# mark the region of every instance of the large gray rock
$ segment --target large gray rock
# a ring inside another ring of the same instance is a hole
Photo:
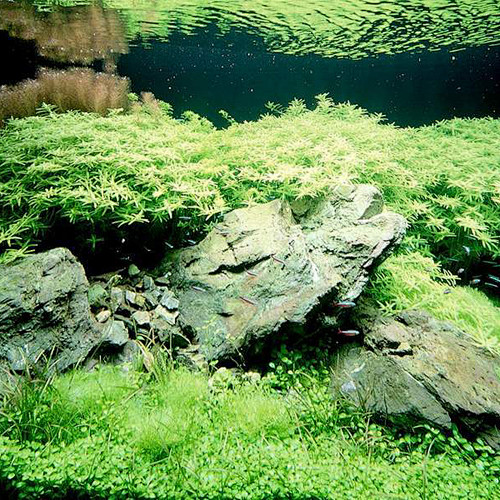
[[[335,391],[342,393],[358,405],[379,415],[400,423],[425,422],[441,428],[450,428],[453,422],[468,435],[480,435],[492,446],[500,449],[500,358],[473,345],[465,334],[448,323],[437,321],[426,313],[413,311],[402,314],[399,319],[387,319],[368,314],[358,319],[364,334],[364,346],[346,346],[340,354],[333,377]]]
[[[88,285],[84,270],[68,249],[57,248],[50,251],[29,256],[8,265],[0,266],[0,362],[15,371],[23,371],[27,364],[43,365],[47,361],[43,358],[51,358],[50,364],[56,369],[63,370],[75,364],[87,356],[89,352],[99,341],[100,333],[91,317],[87,293]]]
[[[356,300],[367,282],[369,269],[403,237],[406,221],[396,213],[382,212],[383,204],[380,192],[371,186],[345,187],[322,200],[290,204],[278,200],[228,213],[221,224],[210,232],[199,245],[169,253],[160,269],[170,277],[170,284],[180,302],[178,323],[185,332],[195,336],[207,360],[239,359],[250,351],[257,352],[269,338],[287,330],[303,336],[306,327],[311,330],[320,313],[330,328],[335,327],[337,313],[331,305],[333,301]],[[332,315],[325,318],[325,309]]]

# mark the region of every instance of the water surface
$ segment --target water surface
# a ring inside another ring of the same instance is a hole
[[[217,111],[224,109],[237,120],[255,119],[263,112],[267,100],[285,104],[295,97],[311,101],[316,94],[328,92],[338,101],[348,100],[375,112],[380,112],[399,125],[420,125],[451,117],[500,116],[500,3],[496,0],[314,0],[306,2],[295,0],[259,0],[250,2],[242,0],[106,0],[98,2],[72,0],[0,1],[0,43],[7,62],[7,70],[1,73],[0,82],[11,84],[34,76],[40,66],[84,65],[130,77],[134,92],[150,91],[173,105],[177,113],[190,109],[206,116],[220,126],[224,123]]]

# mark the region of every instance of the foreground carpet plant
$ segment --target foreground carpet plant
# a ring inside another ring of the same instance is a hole
[[[369,415],[351,408],[343,401],[333,402],[329,393],[327,364],[305,362],[299,355],[282,349],[271,366],[272,370],[262,380],[238,378],[226,372],[218,372],[209,380],[206,375],[190,373],[181,368],[175,369],[158,356],[151,374],[103,367],[91,373],[75,372],[53,379],[30,378],[7,394],[0,418],[0,482],[20,498],[158,498],[273,499],[400,497],[411,498],[494,498],[499,492],[499,458],[482,442],[469,443],[455,431],[449,438],[430,428],[417,429],[412,433],[388,432],[370,421]],[[324,357],[319,351],[312,353],[317,360]]]

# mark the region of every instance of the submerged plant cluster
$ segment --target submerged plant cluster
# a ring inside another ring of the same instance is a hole
[[[480,292],[467,287],[456,287],[452,297],[445,293],[458,279],[440,268],[437,262],[450,268],[465,267],[481,258],[498,259],[500,226],[500,120],[489,119],[455,119],[416,129],[402,129],[383,122],[383,118],[349,104],[336,104],[326,96],[319,96],[316,108],[309,111],[301,100],[294,100],[285,111],[269,105],[270,113],[255,122],[231,123],[226,129],[218,130],[207,120],[193,113],[184,113],[182,120],[172,118],[170,106],[147,95],[128,113],[113,111],[106,117],[76,111],[58,114],[45,105],[40,116],[10,121],[0,133],[0,256],[4,263],[35,248],[46,233],[62,223],[78,229],[79,236],[86,241],[83,252],[97,251],[117,239],[133,239],[134,235],[167,227],[179,245],[186,244],[181,235],[189,233],[200,236],[223,213],[237,207],[279,198],[292,200],[322,195],[344,183],[370,183],[381,188],[388,208],[404,215],[411,225],[399,256],[391,257],[377,273],[368,295],[388,313],[408,308],[423,308],[441,318],[450,320],[473,336],[481,345],[498,350],[500,335],[500,311]]]
[[[295,100],[280,116],[266,115],[256,122],[234,123],[224,130],[216,130],[209,121],[193,113],[185,113],[182,120],[173,119],[168,105],[145,105],[132,114],[113,113],[108,117],[73,112],[57,115],[46,108],[46,115],[11,121],[0,134],[0,205],[3,209],[0,224],[0,246],[4,249],[33,244],[54,216],[82,225],[120,227],[136,224],[165,223],[183,214],[193,216],[190,225],[200,227],[208,219],[236,207],[277,198],[293,199],[320,196],[340,184],[350,182],[374,184],[382,190],[388,207],[406,216],[411,224],[410,241],[415,248],[429,248],[450,258],[459,258],[468,249],[467,255],[499,257],[500,212],[498,206],[500,199],[500,121],[492,119],[456,119],[417,129],[402,129],[383,123],[381,115],[371,115],[354,105],[333,103],[327,96],[320,96],[315,110],[308,110],[301,101]]]
[[[173,367],[158,354],[149,374],[130,368],[128,372],[112,367],[102,367],[91,373],[77,371],[52,379],[39,374],[12,386],[4,399],[5,406],[0,414],[0,484],[9,485],[8,492],[21,498],[126,498],[285,499],[375,498],[392,496],[399,498],[494,498],[500,493],[498,456],[480,440],[470,443],[455,430],[449,437],[425,425],[409,433],[386,430],[372,422],[368,414],[352,408],[343,400],[332,401],[328,386],[328,363],[322,350],[302,355],[282,348],[271,363],[269,373],[261,379],[221,370],[211,376]]]
[[[99,58],[105,62],[105,67],[112,68],[116,63],[117,55],[127,53],[128,49],[124,27],[118,11],[111,9],[104,9],[101,2],[73,0],[59,1],[59,0],[39,3],[28,0],[23,0],[12,2],[0,2],[0,30],[7,30],[13,37],[36,41],[38,53],[44,58],[61,63],[68,63],[82,65],[89,65]],[[64,7],[73,7],[68,10]]]
[[[129,83],[128,79],[105,73],[98,73],[86,68],[63,70],[41,70],[38,74],[36,79],[28,79],[16,85],[0,87],[0,127],[4,120],[13,117],[22,117],[34,115],[39,107],[43,104],[50,104],[58,111],[78,110],[106,114],[109,109],[119,108],[126,109],[129,105]]]

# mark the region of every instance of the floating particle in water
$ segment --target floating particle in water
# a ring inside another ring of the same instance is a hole
[[[480,283],[481,283],[481,279],[477,278],[470,280],[470,285],[476,285]]]

